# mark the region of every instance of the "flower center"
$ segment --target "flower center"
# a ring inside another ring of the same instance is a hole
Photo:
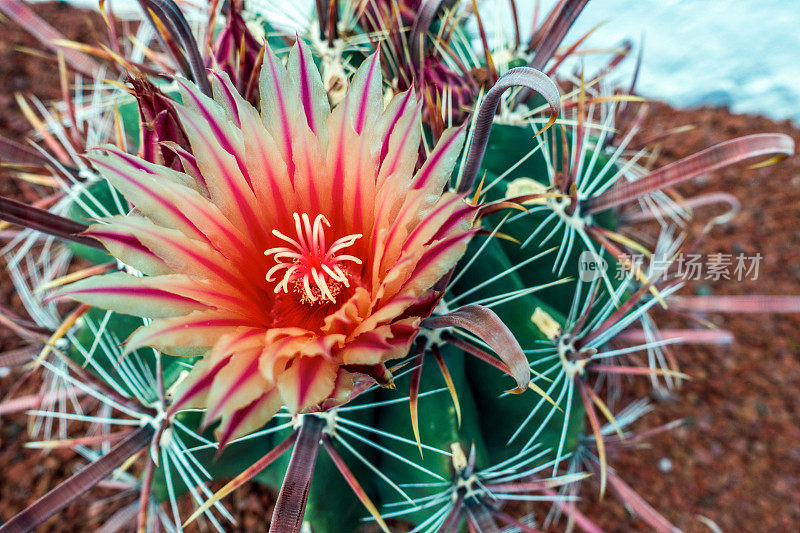
[[[290,238],[274,228],[271,233],[288,245],[268,249],[263,253],[268,256],[272,255],[276,263],[266,274],[266,280],[271,283],[277,279],[275,275],[282,272],[283,276],[274,289],[275,293],[283,292],[288,293],[290,289],[299,294],[301,302],[310,304],[321,303],[325,301],[334,302],[342,287],[349,287],[345,263],[363,264],[356,256],[339,253],[352,245],[363,235],[353,234],[340,238],[326,248],[325,226],[330,227],[330,223],[324,215],[317,215],[312,224],[308,214],[293,213],[297,238]]]

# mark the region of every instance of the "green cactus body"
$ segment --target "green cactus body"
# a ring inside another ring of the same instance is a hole
[[[420,441],[426,445],[449,453],[453,444],[457,444],[467,451],[474,444],[477,455],[477,465],[486,466],[488,457],[483,440],[484,434],[479,417],[475,398],[467,380],[465,356],[461,351],[446,345],[441,352],[450,373],[458,396],[461,413],[461,424],[459,428],[456,410],[450,395],[446,390],[420,397],[418,407]],[[451,457],[425,449],[421,458],[418,450],[406,444],[385,437],[380,440],[381,445],[413,461],[446,481],[453,481],[454,474]],[[414,441],[408,401],[383,406],[378,411],[378,425],[383,431]],[[436,482],[438,479],[385,454],[381,458],[381,469],[389,477],[398,483],[421,484]],[[420,394],[447,387],[446,383],[433,357],[426,355],[420,383]],[[442,487],[410,487],[404,490],[414,500],[442,491]],[[386,485],[381,484],[381,494],[384,504],[401,501],[403,497]],[[403,520],[417,525],[429,517],[430,513],[423,510],[403,516]],[[388,400],[406,395],[406,391],[384,391],[384,398]]]
[[[466,368],[469,383],[479,406],[482,433],[493,463],[512,457],[518,451],[529,435],[543,424],[547,424],[537,441],[545,448],[557,449],[564,421],[564,401],[557,402],[562,411],[553,411],[553,407],[546,403],[527,425],[528,430],[519,437],[516,445],[509,446],[508,441],[518,426],[523,423],[541,398],[538,394],[530,390],[518,395],[502,393],[514,387],[513,381],[477,359],[466,355]],[[542,308],[562,325],[565,319],[556,310],[533,295],[528,295],[492,308],[514,334],[524,349],[536,347],[536,341],[547,341],[546,337],[530,319],[536,308]],[[471,268],[474,279],[484,280],[512,266],[498,241],[492,240],[483,251],[481,261],[477,261]],[[502,278],[474,294],[476,299],[495,294],[521,290],[528,287],[515,272]],[[567,440],[570,450],[583,430],[583,405],[573,401]],[[534,355],[529,355],[533,371],[543,373],[553,362],[537,362]],[[551,383],[534,377],[536,384],[546,390]],[[473,243],[470,248],[477,248],[479,244]]]
[[[493,127],[482,168],[486,170],[486,183],[490,183],[500,175],[504,175],[502,180],[488,192],[487,202],[505,198],[509,184],[519,178],[530,178],[545,186],[549,186],[550,180],[545,156],[541,150],[529,155],[538,145],[539,140],[533,138],[534,132],[528,127],[498,124]],[[514,219],[515,212],[500,230],[518,241],[502,240],[502,247],[511,264],[517,265],[534,255],[562,242],[563,228],[556,233],[543,248],[538,244],[550,233],[552,222],[530,242],[526,242],[534,231],[541,225],[552,211],[548,210],[533,213]],[[557,277],[552,267],[556,251],[541,260],[534,261],[520,268],[517,272],[526,287],[555,281]],[[549,303],[563,315],[569,314],[575,283],[565,283],[546,288],[537,294],[538,298]],[[576,239],[575,245],[565,261],[566,265],[561,276],[576,279],[579,274],[579,260],[581,253],[587,250],[586,244]],[[571,134],[554,128],[554,132],[546,134],[552,136],[552,148],[551,159],[555,164],[556,175],[562,171],[562,139],[565,135],[567,145],[572,142]],[[592,221],[603,228],[613,230],[617,229],[617,221],[611,210],[593,216]],[[594,175],[598,174],[608,161],[606,155],[599,153],[594,168]],[[491,216],[487,226],[491,228],[500,223],[505,214]],[[608,272],[615,273],[616,261],[611,257],[604,257],[608,262]],[[595,153],[588,149],[584,157],[584,164],[588,164]],[[519,160],[523,162],[507,173]],[[524,247],[518,243],[526,243]],[[535,207],[529,204],[525,207]]]
[[[134,394],[131,386],[119,377],[118,361],[114,354],[115,349],[122,353],[121,345],[143,322],[140,318],[95,308],[91,308],[82,319],[82,325],[75,335],[75,342],[71,345],[68,354],[75,362],[98,375],[103,379],[112,379],[130,395]],[[162,354],[162,371],[165,385],[167,388],[178,379],[179,375],[186,368],[180,363],[190,363],[194,360]],[[137,359],[148,367],[149,372],[155,376],[156,364],[153,349],[145,348],[136,351]],[[99,330],[105,333],[97,340]],[[154,397],[145,399],[151,402],[157,401]],[[92,364],[87,361],[90,357]]]
[[[222,480],[234,477],[240,473],[261,457],[265,451],[273,448],[273,440],[270,434],[229,444],[219,456],[216,448],[205,448],[191,452],[194,456],[210,475],[212,480]],[[158,466],[155,471],[153,483],[153,494],[161,502],[169,501],[168,484],[175,495],[180,495],[191,489],[184,482],[178,471],[178,467],[173,463],[169,463],[169,481],[167,477],[167,471],[165,461],[160,457]],[[213,428],[200,431],[202,413],[194,412],[184,412],[176,415],[177,419],[187,427],[201,434],[207,439],[214,442]],[[182,437],[184,442],[189,446],[200,446],[199,442]],[[169,434],[163,438],[172,438]]]

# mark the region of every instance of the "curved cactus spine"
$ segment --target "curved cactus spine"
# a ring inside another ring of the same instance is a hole
[[[325,421],[315,416],[301,418],[299,431],[273,513],[270,531],[276,533],[296,533],[300,531],[305,512],[305,507],[316,461]]]
[[[503,93],[509,89],[516,87],[523,87],[535,91],[544,96],[551,110],[548,122],[537,134],[544,132],[554,123],[560,112],[560,97],[558,89],[551,79],[539,71],[529,68],[519,67],[506,72],[487,93],[482,101],[475,118],[475,124],[472,134],[472,138],[466,158],[464,169],[457,188],[458,192],[466,192],[472,190],[489,140],[489,134]]]

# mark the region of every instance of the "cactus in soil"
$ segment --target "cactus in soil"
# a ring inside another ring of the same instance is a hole
[[[269,9],[250,11],[237,0],[186,15],[206,24],[198,34],[172,0],[139,0],[156,46],[139,55],[112,31],[110,47],[74,44],[59,56],[65,87],[72,72],[96,75],[95,113],[62,116],[40,105],[49,154],[2,139],[3,156],[47,179],[57,192],[33,206],[1,198],[0,218],[26,228],[5,248],[12,277],[37,326],[17,325],[38,349],[0,355],[0,366],[29,361],[46,376],[47,398],[34,414],[42,446],[71,446],[91,460],[87,467],[4,525],[0,532],[34,528],[112,472],[138,497],[130,502],[139,530],[179,529],[199,519],[222,531],[233,518],[223,505],[225,496],[247,482],[264,483],[278,490],[271,531],[356,532],[366,517],[385,531],[404,522],[418,531],[495,531],[508,526],[531,532],[564,514],[587,531],[595,527],[574,505],[581,483],[593,476],[662,530],[672,527],[628,488],[607,463],[608,450],[637,438],[625,429],[649,408],[642,403],[618,410],[614,398],[627,377],[649,378],[655,387],[677,388],[682,378],[670,350],[676,338],[658,330],[649,312],[654,306],[696,306],[676,295],[681,285],[668,275],[683,241],[684,210],[662,190],[715,168],[751,157],[791,155],[794,146],[786,136],[767,134],[736,139],[652,172],[639,163],[648,150],[630,148],[639,121],[620,133],[620,122],[641,99],[605,86],[604,71],[593,77],[568,73],[556,49],[587,1],[560,1],[527,43],[489,41],[479,13],[456,2],[372,2],[368,8],[317,1],[316,18],[291,29]],[[651,248],[627,235],[624,224],[639,217],[663,220],[660,236]],[[65,44],[18,0],[0,5],[59,49]],[[53,423],[80,419],[90,427],[85,438],[53,439]],[[471,52],[467,22],[475,18],[484,56]],[[83,395],[97,400],[93,413],[70,410]],[[119,83],[103,84],[97,61],[119,75]],[[645,265],[630,262],[628,251],[647,252]],[[548,502],[549,514],[534,513],[528,502]],[[192,515],[181,514],[181,497],[195,503]],[[222,479],[228,484],[213,493],[206,484]],[[119,469],[138,456],[139,469]],[[795,311],[797,299],[789,299],[781,310]],[[597,272],[581,268],[587,262],[604,267]]]

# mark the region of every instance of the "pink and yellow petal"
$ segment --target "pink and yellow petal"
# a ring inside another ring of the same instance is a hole
[[[247,351],[254,351],[258,352],[263,348],[266,335],[262,329],[240,328],[231,333],[223,334],[212,348],[198,361],[194,365],[190,373],[179,382],[171,410],[171,413],[181,409],[203,407],[208,405],[207,399],[212,386],[218,374],[230,361],[235,353]]]
[[[227,130],[231,137],[225,138],[225,131],[218,131],[225,127],[216,120],[215,116],[223,111],[212,101],[199,103],[204,96],[188,90],[187,98],[195,97],[194,102],[199,109],[207,111],[205,115],[186,107],[176,105],[176,109],[187,133],[197,165],[201,172],[209,191],[211,199],[231,223],[263,241],[264,232],[261,221],[257,216],[259,209],[255,196],[248,183],[249,174],[244,163],[244,147],[241,130],[231,128]]]
[[[261,209],[259,216],[263,219],[265,227],[275,228],[279,220],[290,219],[292,213],[297,210],[295,195],[288,172],[287,165],[282,157],[276,157],[280,152],[275,140],[275,132],[270,132],[264,127],[261,117],[254,107],[240,96],[230,84],[226,76],[219,83],[225,85],[235,101],[236,111],[241,129],[244,143],[244,158],[245,164],[252,179],[250,185],[260,206],[270,206],[270,209]]]
[[[325,400],[319,404],[319,411],[325,411],[346,403],[351,399],[355,384],[354,379],[356,376],[352,373],[340,367],[335,380],[333,389]]]
[[[284,402],[288,410],[293,413],[311,412],[317,409],[319,404],[325,401],[334,390],[334,385],[339,369],[339,364],[323,356],[294,357],[291,364],[278,377],[277,385]]]
[[[294,101],[286,70],[267,43],[265,51],[259,82],[261,103],[261,119],[266,130],[274,137],[281,159],[287,163],[290,180],[294,177],[293,154],[293,138],[294,124],[299,114],[299,102]]]
[[[424,255],[420,258],[419,262],[415,264],[414,269],[398,291],[398,295],[406,297],[419,298],[455,266],[457,262],[464,253],[472,233],[459,234],[426,246]]]
[[[162,318],[186,315],[194,311],[207,310],[209,306],[186,295],[175,286],[178,281],[174,275],[138,277],[119,272],[100,276],[96,276],[79,281],[67,286],[58,292],[58,296],[67,296],[86,304],[129,315],[151,318]]]
[[[363,61],[352,78],[347,97],[348,119],[353,130],[359,135],[365,134],[376,127],[383,112],[383,100],[382,75],[380,67],[379,52],[375,52]]]
[[[414,91],[410,90],[394,96],[383,114],[381,128],[383,130],[380,157],[380,169],[377,183],[379,187],[390,177],[402,180],[410,180],[417,162],[421,137],[421,116]]]
[[[185,316],[155,320],[151,323],[136,330],[126,342],[126,351],[130,352],[143,346],[150,346],[174,354],[174,348],[184,347],[203,348],[211,348],[225,333],[230,333],[240,328],[263,329],[253,325],[250,321],[234,316],[227,312],[213,311],[195,311]]]
[[[166,263],[142,244],[130,229],[118,227],[110,224],[93,224],[82,234],[91,237],[101,242],[112,256],[121,262],[147,275],[156,275],[172,273],[172,271]]]
[[[306,123],[311,132],[319,138],[322,151],[324,151],[327,143],[327,118],[330,111],[328,96],[323,84],[319,71],[316,66],[310,52],[302,39],[298,39],[295,46],[290,51],[287,68],[289,75],[289,83],[300,103],[301,112],[305,115]]]
[[[418,332],[419,317],[402,319],[394,323],[375,327],[361,334],[354,339],[349,341],[346,345],[337,355],[342,358],[343,364],[352,365],[376,365],[387,361],[405,356]]]
[[[127,164],[118,151],[111,149],[105,154],[95,153],[90,159],[103,175],[118,190],[123,193],[126,199],[134,204],[138,210],[157,225],[180,231],[189,238],[207,242],[230,259],[239,261],[252,260],[255,256],[252,246],[246,245],[244,237],[224,216],[214,205],[195,190],[168,180],[160,180],[156,176]]]
[[[198,279],[226,281],[233,288],[242,284],[242,272],[233,265],[221,254],[205,243],[190,238],[178,231],[157,226],[143,217],[128,216],[126,217],[112,217],[108,219],[111,223],[103,228],[134,235],[143,246],[152,252],[160,259],[175,273],[183,273]]]
[[[261,396],[265,390],[269,390],[273,385],[265,380],[258,370],[258,361],[262,348],[250,349],[252,350],[237,351],[224,367],[217,372],[208,394],[206,401],[208,408],[205,417],[205,422],[208,423],[219,418],[229,417],[235,411],[248,405]]]
[[[452,174],[466,137],[466,125],[463,126],[448,128],[442,135],[439,141],[414,178],[412,186],[416,189],[424,189],[436,192],[442,191],[447,184]]]
[[[215,432],[221,449],[233,440],[247,435],[263,427],[282,407],[283,401],[278,389],[274,388],[265,392],[251,403],[235,411],[231,415],[224,418]]]

